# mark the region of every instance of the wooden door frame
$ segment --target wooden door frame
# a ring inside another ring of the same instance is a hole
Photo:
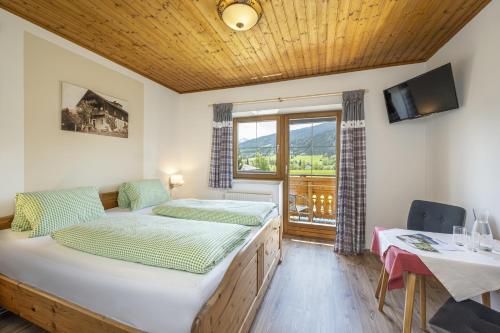
[[[289,221],[288,203],[289,187],[288,189],[289,181],[288,163],[289,161],[289,121],[293,119],[329,117],[336,117],[336,176],[338,181],[339,168],[340,146],[340,134],[342,110],[331,110],[329,111],[285,114],[283,117],[281,132],[283,134],[283,152],[281,161],[284,186],[283,191],[283,217],[284,233],[290,235],[335,240],[336,234],[336,227],[324,224],[309,224],[293,222]],[[335,200],[338,200],[338,182],[337,180],[336,193],[337,191]]]

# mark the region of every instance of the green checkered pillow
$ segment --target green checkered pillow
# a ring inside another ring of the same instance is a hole
[[[155,179],[151,180],[145,180],[133,182],[129,182],[125,184],[125,192],[127,196],[130,201],[130,207],[132,210],[136,210],[161,204],[165,202],[170,200],[170,194],[165,188],[162,183],[159,179]]]
[[[122,183],[124,184],[120,185],[118,193],[118,197],[117,202],[118,200],[118,206],[121,208],[129,208],[132,206],[131,205],[130,201],[126,192],[126,190],[128,183]]]
[[[11,224],[11,229],[14,231],[20,231],[18,232],[24,231],[31,230],[31,226],[28,219],[26,217],[23,212],[23,206],[25,199],[24,201],[26,194],[24,193],[18,193],[17,195],[16,193],[15,213],[14,218]]]
[[[47,235],[54,231],[76,224],[90,221],[104,215],[104,209],[97,189],[93,187],[71,189],[41,192],[23,193],[22,212],[29,222],[31,227],[30,237],[35,237]]]

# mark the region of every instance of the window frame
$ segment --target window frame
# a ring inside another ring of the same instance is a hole
[[[239,117],[233,118],[233,179],[249,179],[272,180],[283,180],[282,168],[283,164],[282,143],[283,139],[281,135],[282,131],[282,115],[264,115],[258,116]],[[276,121],[276,173],[252,172],[246,172],[238,171],[238,152],[239,148],[238,137],[238,123],[262,122],[265,121]]]

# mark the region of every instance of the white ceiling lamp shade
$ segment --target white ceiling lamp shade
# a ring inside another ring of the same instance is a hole
[[[217,5],[217,10],[220,17],[227,26],[236,31],[245,31],[250,29],[257,24],[262,15],[262,8],[260,2],[257,0],[220,0]]]

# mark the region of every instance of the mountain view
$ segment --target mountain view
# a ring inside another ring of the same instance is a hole
[[[320,123],[308,124],[292,125],[290,133],[290,157],[289,170],[291,174],[302,175],[336,175],[336,125],[335,121],[327,121]],[[276,169],[276,134],[272,134],[248,140],[240,140],[238,154],[238,170],[249,172],[263,172],[268,171],[273,173]]]

